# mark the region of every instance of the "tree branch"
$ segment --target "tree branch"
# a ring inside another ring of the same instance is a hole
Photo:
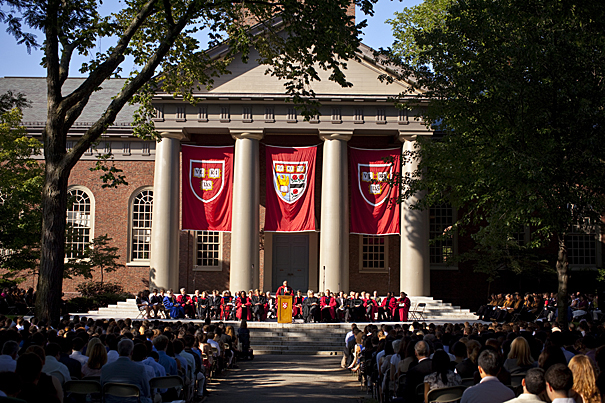
[[[174,19],[172,13],[171,5],[169,0],[163,0],[163,2],[165,10],[166,18],[170,28],[173,28],[175,24]]]
[[[141,70],[141,72],[125,85],[121,91],[112,101],[104,113],[86,132],[78,142],[66,156],[62,164],[65,168],[70,169],[76,164],[80,157],[99,137],[114,121],[119,112],[123,107],[134,95],[139,90],[153,77],[155,70],[170,50],[174,42],[191,18],[198,10],[196,6],[196,2],[192,2],[186,11],[172,29],[169,30],[165,38],[160,44],[155,52]]]
[[[128,27],[120,38],[112,53],[107,60],[99,65],[80,86],[64,99],[61,105],[61,109],[66,113],[83,98],[89,97],[115,70],[124,59],[124,53],[130,41],[145,21],[154,11],[154,5],[157,0],[149,0],[141,9],[137,15],[133,19]]]

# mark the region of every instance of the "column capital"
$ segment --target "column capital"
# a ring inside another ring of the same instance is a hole
[[[339,140],[348,141],[352,138],[353,132],[354,131],[342,131],[324,130],[320,130],[319,132],[319,136],[322,141],[331,140]]]
[[[419,137],[426,136],[432,136],[434,132],[428,129],[424,130],[409,130],[401,129],[398,133],[398,140],[404,143],[408,141],[416,141]]]
[[[161,139],[162,138],[168,138],[175,139],[181,141],[185,140],[189,140],[189,136],[181,130],[168,130],[160,132]]]
[[[236,140],[239,139],[250,139],[259,140],[263,139],[264,135],[264,131],[262,129],[258,130],[232,130],[231,128],[230,133],[231,137]]]

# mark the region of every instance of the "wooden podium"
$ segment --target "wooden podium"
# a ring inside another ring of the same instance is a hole
[[[276,297],[278,300],[277,319],[278,323],[292,323],[293,299],[292,295],[280,295]]]

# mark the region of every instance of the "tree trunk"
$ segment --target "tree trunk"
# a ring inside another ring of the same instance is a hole
[[[62,285],[64,268],[65,248],[65,237],[67,194],[67,184],[69,171],[57,163],[47,158],[45,177],[42,199],[42,225],[41,256],[36,299],[36,317],[48,321],[59,321],[62,293]]]
[[[556,266],[558,278],[558,294],[557,299],[558,321],[562,330],[567,329],[568,325],[567,317],[568,301],[568,256],[564,236],[558,235],[558,243],[559,247]]]

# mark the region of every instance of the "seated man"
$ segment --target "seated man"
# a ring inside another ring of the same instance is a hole
[[[152,309],[154,313],[154,317],[157,318],[159,317],[159,314],[163,314],[165,318],[166,316],[165,309],[163,305],[163,297],[159,294],[158,293],[158,289],[154,289],[152,294],[149,299],[150,304]]]
[[[184,318],[185,314],[183,308],[176,300],[172,294],[171,290],[166,291],[166,295],[163,300],[163,304],[165,308],[169,313],[170,317],[174,319],[179,318]]]
[[[303,314],[305,323],[309,323],[312,318],[314,322],[319,322],[320,318],[320,309],[319,305],[320,305],[318,298],[314,296],[314,292],[311,290],[308,291],[308,296],[303,305]]]
[[[180,288],[180,294],[176,298],[177,303],[182,307],[184,312],[187,317],[191,318],[195,318],[195,309],[193,304],[193,300],[191,298],[186,292],[186,288]]]
[[[546,391],[549,398],[551,399],[552,403],[573,403],[576,401],[572,398],[568,397],[569,393],[573,386],[573,375],[571,370],[564,364],[554,364],[546,371],[545,375]]]
[[[135,302],[140,312],[145,312],[144,318],[151,318],[150,314],[152,310],[152,307],[150,306],[149,299],[144,295],[143,291],[141,291],[137,294]]]
[[[221,297],[218,290],[214,290],[209,298],[210,310],[210,315],[211,319],[218,320],[220,316],[220,311]]]
[[[510,388],[501,383],[497,376],[501,369],[501,366],[498,354],[495,350],[490,348],[485,350],[479,355],[478,362],[478,368],[481,379],[480,383],[470,387],[465,390],[460,403],[501,403],[514,398],[515,394]]]
[[[119,358],[114,362],[103,366],[101,370],[101,384],[112,383],[126,383],[136,385],[140,391],[140,401],[146,403],[152,403],[149,382],[146,372],[141,364],[130,361],[134,347],[134,343],[129,339],[125,338],[118,343],[118,348]],[[105,396],[105,402],[110,403],[114,402],[118,403],[136,402],[137,398],[128,398],[113,396],[109,394]]]
[[[507,403],[540,403],[544,401],[540,399],[540,394],[545,391],[544,369],[539,368],[532,368],[527,371],[525,378],[522,381],[523,391],[522,395],[506,402]]]
[[[200,320],[205,320],[208,314],[209,308],[209,301],[207,297],[206,293],[207,292],[203,291],[200,296],[199,290],[195,290],[193,298],[194,305],[196,308],[197,315]]]
[[[327,322],[331,322],[335,320],[335,309],[337,304],[335,299],[328,288],[325,293],[320,300],[321,316],[321,320]]]

